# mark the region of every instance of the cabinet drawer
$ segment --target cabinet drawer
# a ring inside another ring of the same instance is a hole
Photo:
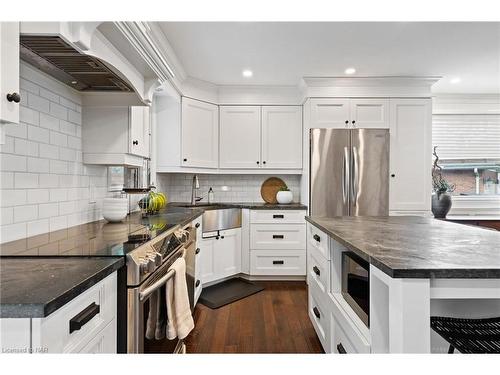
[[[305,275],[305,267],[306,259],[304,250],[282,250],[275,252],[267,250],[250,250],[250,275]]]
[[[112,354],[116,353],[117,349],[116,344],[116,321],[114,318],[108,325],[93,338],[92,338],[88,344],[84,346],[82,350],[78,351],[81,353],[90,354],[94,354],[103,353]]]
[[[117,305],[117,272],[110,275],[47,317],[42,319],[33,319],[33,333],[39,329],[39,335],[33,337],[33,345],[37,346],[50,348],[51,352],[61,353],[66,352],[78,352],[93,339],[116,317]],[[70,321],[76,317],[90,306],[94,308],[93,314],[96,310],[93,304],[99,305],[99,311],[89,320],[79,328],[73,324],[73,329],[70,333]]]
[[[309,251],[313,251],[316,250],[323,257],[327,260],[330,260],[329,242],[329,236],[325,233],[308,222],[307,227],[307,246]]]
[[[331,315],[325,307],[321,301],[321,296],[319,296],[315,293],[314,289],[309,289],[308,296],[308,311],[309,317],[311,321],[325,352],[328,353],[330,352],[330,338],[331,340],[330,323]]]
[[[292,223],[301,224],[305,223],[305,219],[304,219],[306,212],[305,210],[251,210],[250,215],[250,222],[258,224],[259,223],[275,223],[279,224],[284,223],[288,224]]]
[[[325,294],[329,292],[330,270],[330,262],[322,257],[315,256],[315,253],[309,253],[307,267],[307,276],[309,285],[312,283],[316,284],[320,291]]]
[[[334,298],[332,301],[332,315],[331,319],[332,325],[332,351],[336,353],[338,352],[337,346],[341,344],[347,353],[370,353],[370,344],[344,311]]]
[[[280,225],[258,224],[252,224],[250,230],[250,249],[270,249],[274,250],[281,249],[285,249],[289,250],[296,249],[305,249],[305,226],[301,224],[284,224]]]

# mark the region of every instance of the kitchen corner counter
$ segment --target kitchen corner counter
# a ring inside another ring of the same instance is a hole
[[[500,232],[457,224],[429,218],[403,216],[381,217],[342,217],[326,218],[306,216],[306,220],[361,257],[393,278],[438,278],[461,279],[482,278],[500,278]]]
[[[307,206],[300,203],[280,204],[267,203],[263,202],[231,202],[229,203],[219,202],[209,204],[205,203],[201,203],[197,205],[188,208],[196,208],[204,210],[208,210],[228,208],[240,208],[256,210],[307,210]],[[167,207],[186,207],[190,205],[188,203],[176,202],[172,202],[167,205]]]
[[[123,258],[89,258],[61,257],[55,258],[1,257],[0,262],[0,318],[41,318],[49,315],[115,271],[124,266],[125,262]]]

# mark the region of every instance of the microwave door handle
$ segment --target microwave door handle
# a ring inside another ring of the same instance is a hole
[[[351,200],[353,206],[356,206],[358,193],[359,182],[358,169],[359,171],[358,164],[358,154],[357,149],[355,146],[352,148],[353,164],[353,169],[351,187],[352,191]]]
[[[154,292],[162,286],[175,275],[175,270],[174,269],[170,270],[166,273],[166,274],[153,284],[145,289],[139,293],[139,299],[141,302],[143,301]],[[186,253],[186,249],[183,249],[182,257],[185,258]]]

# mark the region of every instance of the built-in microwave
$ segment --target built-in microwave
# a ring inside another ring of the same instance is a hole
[[[351,251],[342,252],[342,281],[341,285],[342,289],[342,294],[344,298],[359,317],[368,327],[369,325],[369,263]]]

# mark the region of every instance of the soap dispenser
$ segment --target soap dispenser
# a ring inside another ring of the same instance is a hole
[[[208,193],[208,201],[209,205],[210,203],[214,203],[214,193],[212,187],[210,187]]]

